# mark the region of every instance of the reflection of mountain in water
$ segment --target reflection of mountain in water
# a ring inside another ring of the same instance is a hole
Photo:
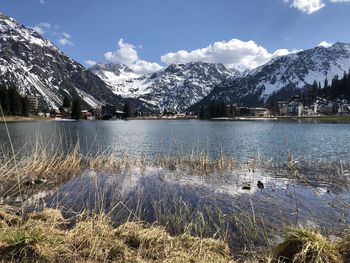
[[[55,193],[46,198],[47,207],[59,207],[68,213],[73,212],[81,212],[85,210],[108,213],[112,216],[115,223],[119,224],[128,220],[137,220],[146,221],[151,223],[156,222],[166,226],[173,233],[183,232],[190,223],[196,223],[202,226],[191,229],[198,234],[213,236],[219,234],[224,235],[227,229],[232,244],[237,248],[237,242],[242,241],[240,234],[242,230],[238,224],[240,219],[256,221],[258,232],[262,225],[272,230],[282,226],[301,223],[305,224],[326,226],[335,229],[341,229],[343,223],[350,220],[349,207],[337,205],[343,201],[350,202],[349,194],[328,195],[323,188],[312,188],[298,183],[294,180],[280,179],[252,174],[243,176],[233,175],[223,181],[211,178],[206,180],[198,177],[182,177],[170,176],[168,171],[153,169],[147,169],[143,172],[137,169],[118,174],[110,174],[87,171],[81,177],[75,178],[64,185]],[[241,189],[243,182],[249,182],[252,186],[252,191],[245,191]],[[261,190],[256,185],[257,180],[263,180],[265,184],[265,189]]]

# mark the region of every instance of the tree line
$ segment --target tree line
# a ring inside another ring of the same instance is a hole
[[[345,99],[350,101],[350,71],[346,73],[345,71],[341,79],[337,74],[330,82],[326,78],[323,84],[319,82],[315,81],[311,87],[307,87],[304,92],[301,96],[304,105],[309,105],[315,101],[319,97],[327,99]]]
[[[201,106],[199,110],[199,118],[208,118],[227,117],[231,117],[235,115],[235,109],[234,105],[229,105],[224,101],[211,101],[209,105],[206,107]]]
[[[21,116],[29,116],[29,101],[27,97],[25,96],[21,96],[15,87],[11,87],[7,88],[6,86],[1,85],[0,88],[0,105],[2,110],[2,114],[4,115]],[[1,115],[1,110],[0,113]]]

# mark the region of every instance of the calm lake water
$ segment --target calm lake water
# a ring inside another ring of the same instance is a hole
[[[47,145],[51,142],[62,144],[65,150],[79,142],[83,151],[93,153],[99,150],[115,149],[119,152],[125,151],[132,156],[137,157],[144,153],[150,157],[165,154],[175,154],[181,151],[185,153],[192,151],[207,151],[214,157],[220,152],[233,156],[239,160],[245,160],[256,157],[269,158],[282,158],[286,156],[287,150],[291,151],[296,158],[307,160],[348,160],[350,156],[350,124],[334,124],[297,122],[219,121],[181,120],[145,120],[123,121],[90,121],[68,122],[49,122],[9,123],[8,126],[15,149],[30,149],[39,140],[43,145]],[[0,124],[0,140],[2,147],[6,151],[11,150],[4,124]]]

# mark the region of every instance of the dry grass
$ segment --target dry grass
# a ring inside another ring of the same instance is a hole
[[[46,261],[54,262],[55,259],[58,258],[62,250],[64,250],[63,242],[64,238],[64,231],[58,228],[54,221],[53,222],[49,216],[44,220],[37,220],[29,219],[24,221],[20,220],[15,224],[8,225],[0,229],[0,257],[4,260],[12,262],[13,261],[21,261],[19,262],[27,261],[31,262]]]
[[[59,211],[50,209],[39,213],[29,214],[26,220],[10,225],[6,223],[0,230],[0,256],[4,261],[36,262],[40,261],[45,262],[167,262],[171,263],[180,262],[232,262],[228,246],[225,242],[213,239],[196,238],[187,234],[177,236],[172,236],[167,233],[164,228],[156,226],[147,226],[141,223],[129,222],[115,229],[106,216],[101,215],[88,218],[76,224],[74,228],[67,230],[63,230],[66,222]]]
[[[205,175],[220,174],[230,172],[239,167],[239,163],[233,157],[222,154],[215,158],[212,158],[209,153],[205,151],[197,152],[192,152],[187,155],[181,152],[176,155],[172,156],[162,156],[155,159],[151,164],[158,167],[164,167],[170,170],[174,171],[179,170],[186,171],[190,174],[193,173]]]
[[[337,245],[337,248],[343,257],[345,263],[349,263],[350,261],[350,230],[348,230],[345,235],[343,239],[337,242],[336,247]]]
[[[337,250],[335,245],[330,243],[326,238],[316,231],[301,227],[296,227],[288,231],[284,239],[284,242],[277,246],[274,252],[274,257],[281,262],[306,263],[308,262],[313,263],[339,263],[343,262],[340,254]]]

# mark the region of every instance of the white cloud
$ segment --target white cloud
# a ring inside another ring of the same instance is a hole
[[[71,37],[71,35],[67,33],[63,32],[62,35],[64,38],[70,39]]]
[[[162,67],[157,63],[149,62],[142,60],[138,60],[133,64],[129,66],[135,73],[140,74],[144,74],[153,73],[163,68]]]
[[[41,35],[42,35],[46,32],[43,30],[44,29],[38,26],[34,26],[33,28],[32,26],[32,29]]]
[[[85,63],[85,64],[89,66],[93,66],[97,64],[98,63],[92,60],[87,60],[83,62]]]
[[[45,1],[43,0],[39,0],[40,5],[41,4],[45,4]]]
[[[322,41],[321,44],[320,42],[318,46],[326,47],[327,48],[332,46],[333,44],[326,41]]]
[[[52,28],[52,25],[50,23],[44,22],[40,22],[40,23],[36,25],[33,27],[32,28],[33,30],[42,35],[44,35],[46,33],[50,32]]]
[[[163,68],[158,63],[150,62],[140,59],[135,45],[125,42],[121,38],[118,42],[118,49],[115,51],[109,51],[104,54],[105,59],[109,62],[115,63],[124,64],[130,67],[135,73],[140,74],[146,74],[155,72]],[[140,44],[137,48],[141,49],[143,48]]]
[[[65,46],[65,45],[74,46],[74,44],[71,40],[71,35],[67,33],[63,32],[64,33],[59,33],[59,39],[58,41],[60,45]]]
[[[285,3],[291,3],[290,7],[295,8],[303,12],[308,14],[312,14],[320,10],[326,6],[323,0],[284,0]]]
[[[232,67],[240,70],[251,69],[255,68],[267,62],[273,58],[279,56],[286,55],[290,53],[287,49],[280,49],[270,54],[264,47],[258,45],[253,41],[249,41],[245,42],[238,39],[232,39],[228,41],[216,42],[204,48],[189,51],[183,50],[174,53],[172,52],[164,55],[160,58],[165,64],[182,63],[188,63],[194,61],[202,61],[216,63],[222,63],[228,67]]]
[[[58,41],[59,44],[63,46],[69,45],[70,46],[74,46],[74,43],[68,39],[64,38],[60,38]]]
[[[41,35],[45,35],[46,34],[50,35],[55,38],[56,38],[59,45],[66,46],[64,45],[74,46],[74,44],[71,40],[71,35],[65,32],[59,32],[60,28],[58,25],[52,25],[51,23],[45,22],[41,22],[38,24],[31,28]]]
[[[123,64],[130,65],[134,63],[139,59],[137,51],[135,46],[131,44],[127,43],[122,39],[121,38],[118,42],[119,47],[115,52],[109,51],[104,54],[105,59],[110,62]]]

